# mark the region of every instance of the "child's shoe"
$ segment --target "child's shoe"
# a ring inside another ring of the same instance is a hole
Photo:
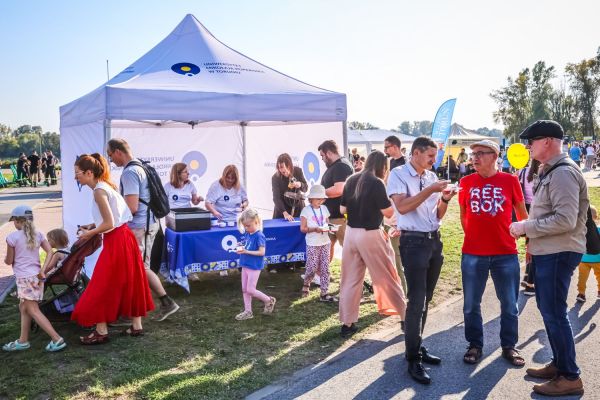
[[[226,270],[221,270],[219,273],[219,274],[221,277],[225,277],[228,276],[228,271]]]
[[[254,318],[253,317],[253,315],[252,311],[244,311],[236,315],[235,319],[239,321],[250,319]]]
[[[63,350],[67,345],[62,337],[57,342],[55,342],[51,340],[45,348],[46,351],[51,352],[55,352]]]
[[[30,342],[20,343],[17,338],[17,340],[8,343],[4,345],[3,345],[2,349],[5,351],[10,352],[17,351],[26,350],[30,348]]]
[[[579,293],[576,298],[576,301],[582,303],[584,303],[586,301],[586,297],[585,294]]]
[[[272,297],[270,297],[270,301],[267,303],[265,305],[263,312],[263,314],[272,314],[275,306],[276,300],[276,298]]]

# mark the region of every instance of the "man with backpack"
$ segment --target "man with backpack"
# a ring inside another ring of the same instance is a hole
[[[150,288],[159,298],[161,305],[158,320],[162,321],[180,308],[167,294],[158,276],[150,268],[150,256],[153,243],[157,233],[160,228],[158,220],[151,209],[156,200],[151,198],[152,192],[163,189],[156,186],[156,176],[149,176],[148,172],[142,163],[133,157],[130,147],[124,139],[110,139],[107,145],[107,152],[110,160],[120,167],[124,167],[120,181],[121,193],[134,217],[129,225],[136,238],[141,251]]]
[[[529,238],[528,251],[532,256],[532,264],[535,268],[536,301],[543,319],[548,338],[552,348],[553,358],[551,362],[542,368],[529,368],[526,372],[529,376],[546,380],[549,382],[533,386],[535,393],[552,396],[583,394],[583,385],[580,375],[580,370],[576,363],[575,345],[567,311],[567,297],[572,275],[586,252],[586,225],[589,202],[586,182],[578,166],[562,151],[563,127],[556,122],[549,120],[539,120],[528,127],[520,134],[520,138],[526,140],[533,159],[540,161],[545,166],[539,174],[539,181],[534,188],[534,197],[528,220],[512,223],[510,227],[511,235],[516,238],[525,235]]]

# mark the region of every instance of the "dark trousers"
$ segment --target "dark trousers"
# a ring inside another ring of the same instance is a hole
[[[428,306],[433,296],[433,293],[439,277],[444,258],[442,253],[443,245],[438,234],[429,236],[410,232],[403,231],[400,240],[400,253],[407,285],[407,295],[408,301],[405,322],[405,335],[406,357],[409,361],[421,359],[422,334],[425,326],[428,310]]]
[[[45,176],[45,180],[49,185],[52,184],[57,184],[57,179],[56,175],[55,168],[54,166],[48,166],[46,167]]]
[[[532,262],[536,269],[535,273],[536,297],[538,308],[542,316],[553,355],[553,362],[558,370],[558,374],[564,376],[568,379],[576,379],[580,373],[576,360],[575,346],[571,327],[567,312],[567,299],[571,278],[582,258],[582,254],[571,252],[560,252],[552,254],[532,256]]]

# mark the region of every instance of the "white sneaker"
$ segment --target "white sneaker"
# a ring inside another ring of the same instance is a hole
[[[253,318],[253,312],[251,311],[244,311],[235,316],[235,319],[239,321],[245,320]]]
[[[223,277],[228,276],[228,271],[226,270],[222,270],[218,273],[221,274],[219,275]]]
[[[188,279],[188,280],[195,281],[199,281],[200,279],[197,273],[191,273],[187,275]]]
[[[318,286],[320,286],[321,282],[320,281],[320,276],[316,275],[313,278],[312,283]]]

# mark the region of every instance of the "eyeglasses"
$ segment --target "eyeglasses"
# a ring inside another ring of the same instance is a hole
[[[547,138],[545,137],[533,137],[535,138],[527,139],[527,143],[530,147],[533,143],[533,142],[539,140]]]
[[[479,152],[475,152],[471,153],[471,157],[474,158],[480,158],[484,156],[482,155],[489,154],[495,154],[495,152],[493,151],[481,152],[483,151],[477,151]]]

